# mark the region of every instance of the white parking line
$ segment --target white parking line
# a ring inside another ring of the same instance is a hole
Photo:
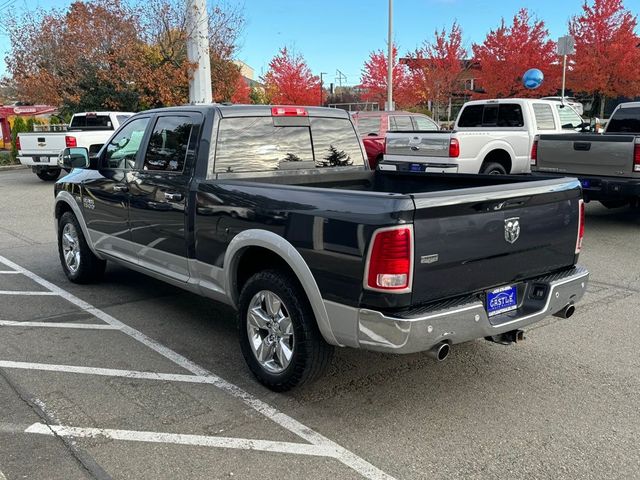
[[[197,376],[209,377],[212,384],[236,398],[277,424],[317,447],[326,447],[335,451],[334,457],[347,466],[363,476],[372,480],[394,480],[394,478],[357,455],[291,417],[283,413],[247,392],[219,377],[174,351],[150,338],[139,331],[121,322],[110,315],[82,300],[68,292],[4,257],[0,256],[0,262],[19,272],[80,308],[111,325],[116,326],[124,333],[128,335]]]
[[[0,472],[0,480],[7,480],[5,476],[2,472],[1,470]]]
[[[11,270],[0,270],[0,274],[20,274],[20,272]],[[0,478],[1,480],[1,476]]]
[[[56,296],[60,294],[54,292],[48,291],[41,291],[43,292],[35,291],[18,291],[4,290],[0,290],[0,295],[13,295],[36,296]]]
[[[174,374],[116,369],[53,364],[48,364],[0,360],[0,368],[45,371],[80,374],[138,379],[190,383],[207,384],[216,385],[216,379],[210,376],[200,376],[189,374]]]
[[[119,330],[119,328],[115,326],[107,324],[85,324],[67,323],[43,322],[21,321],[14,321],[0,320],[0,327],[4,326],[9,327],[33,327],[56,328],[81,329],[110,330]]]
[[[155,443],[167,443],[172,444],[262,451],[334,458],[339,454],[334,449],[327,447],[321,447],[309,444],[263,440],[212,436],[124,430],[63,426],[65,425],[47,425],[40,423],[34,423],[23,432],[47,435],[55,435],[78,438],[90,438],[101,437],[116,440]]]

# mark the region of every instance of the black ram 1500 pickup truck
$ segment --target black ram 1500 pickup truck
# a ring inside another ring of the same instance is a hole
[[[98,281],[108,260],[234,306],[239,312],[239,338],[245,359],[258,380],[274,390],[285,390],[319,375],[329,363],[335,345],[396,353],[427,351],[440,361],[446,357],[452,344],[483,338],[507,344],[521,338],[521,328],[552,314],[569,317],[587,288],[588,272],[576,264],[583,236],[583,206],[580,186],[576,179],[539,179],[505,176],[457,175],[368,171],[360,140],[346,112],[322,108],[203,105],[160,109],[136,114],[117,131],[94,159],[83,149],[65,149],[60,162],[73,171],[55,184],[55,210],[61,265],[71,282]]]

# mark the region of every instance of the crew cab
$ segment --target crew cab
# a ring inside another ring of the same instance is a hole
[[[21,164],[32,167],[33,172],[43,181],[54,181],[59,177],[61,169],[58,163],[58,157],[63,149],[69,147],[86,147],[90,154],[96,154],[105,142],[122,123],[134,113],[128,112],[85,112],[73,114],[67,132],[39,132],[19,133],[17,139],[18,158]]]
[[[393,131],[397,132],[418,130],[423,131],[439,131],[440,129],[435,121],[425,115],[413,112],[399,111],[362,111],[352,114],[352,119],[362,139],[365,149],[370,168],[375,169],[380,161],[382,161],[385,150],[385,137],[388,131]]]
[[[582,244],[584,221],[580,186],[576,179],[534,179],[524,176],[432,175],[368,170],[359,138],[346,111],[316,107],[242,106],[213,104],[156,109],[134,115],[114,134],[94,159],[82,148],[64,149],[62,163],[73,171],[55,184],[55,212],[59,254],[63,270],[70,281],[81,283],[100,280],[108,260],[193,292],[227,303],[237,309],[241,350],[249,367],[258,380],[271,389],[284,391],[318,376],[329,365],[334,347],[350,347],[400,354],[424,351],[443,361],[452,345],[484,337],[505,344],[522,338],[522,328],[553,314],[569,317],[585,291],[589,272],[576,264]]]
[[[531,168],[534,173],[546,176],[552,175],[561,176],[570,175],[578,177],[581,181],[586,201],[595,200],[599,201],[608,208],[622,207],[629,204],[640,205],[640,102],[622,103],[615,109],[605,128],[604,134],[541,135],[536,139],[531,158]]]
[[[465,104],[458,115],[453,131],[427,132],[422,131],[404,132],[388,132],[386,139],[386,152],[384,156],[384,168],[388,170],[405,170],[453,173],[517,174],[530,172],[530,154],[535,136],[541,133],[574,133],[589,126],[571,107],[554,101],[526,99],[474,100]]]

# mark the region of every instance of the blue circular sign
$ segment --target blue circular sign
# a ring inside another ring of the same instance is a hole
[[[544,75],[542,71],[538,69],[534,68],[526,71],[522,79],[524,87],[528,89],[536,89],[540,87],[544,79]]]

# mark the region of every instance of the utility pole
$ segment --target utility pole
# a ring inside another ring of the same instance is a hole
[[[208,13],[206,7],[206,0],[187,0],[186,24],[187,30],[187,57],[189,61],[197,65],[189,82],[189,100],[191,104],[212,103],[211,67],[210,66],[209,47],[208,28]]]
[[[323,106],[323,75],[328,74],[325,72],[321,72],[320,75],[320,106]]]
[[[386,109],[384,110],[390,111],[394,111],[393,98],[393,87],[392,83],[393,79],[393,52],[392,29],[392,20],[393,4],[393,0],[389,0],[388,25],[388,51],[387,92],[387,96]]]

